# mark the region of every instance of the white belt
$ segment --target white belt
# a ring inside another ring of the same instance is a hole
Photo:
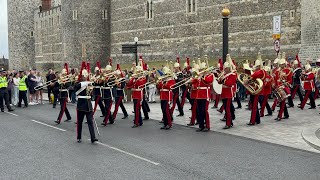
[[[167,89],[160,89],[160,91],[165,92],[171,91]]]
[[[102,87],[100,86],[94,86],[94,88],[96,88],[100,89]]]
[[[111,87],[101,87],[101,89],[110,89],[111,91]]]
[[[116,89],[118,90],[122,90],[124,89],[118,88]]]
[[[211,88],[209,87],[199,87],[196,89],[201,90],[207,90]]]
[[[142,91],[144,89],[132,89],[132,91]]]
[[[83,99],[91,99],[91,96],[78,96],[78,98]]]
[[[59,89],[60,92],[67,92],[69,90],[65,89]]]

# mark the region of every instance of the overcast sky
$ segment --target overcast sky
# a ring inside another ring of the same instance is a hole
[[[8,55],[8,33],[7,16],[7,0],[0,0],[0,35],[0,57],[2,58],[3,54],[7,59]]]

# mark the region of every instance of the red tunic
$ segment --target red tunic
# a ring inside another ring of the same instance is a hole
[[[310,90],[314,91],[315,90],[315,86],[314,79],[315,77],[313,73],[311,72],[309,72],[305,74],[304,85],[304,89],[306,90]]]
[[[193,78],[191,82],[190,95],[191,100],[192,99],[196,99],[197,93],[197,88],[198,82],[194,79]]]
[[[172,87],[175,85],[175,80],[172,79],[165,82],[162,82],[162,81],[158,83],[157,87],[160,91],[160,100],[166,100],[171,101],[173,96],[173,94],[171,88]]]
[[[258,79],[258,78],[262,80],[263,81],[264,81],[266,77],[266,73],[267,74],[265,70],[261,69],[260,69],[256,71],[251,75],[252,79]],[[263,95],[264,93],[264,87],[263,87],[260,93],[259,94],[259,95]]]
[[[222,84],[222,89],[221,98],[224,99],[229,98],[233,98],[236,92],[235,93],[234,87],[236,87],[237,76],[236,73],[229,73],[225,75],[225,78]]]
[[[144,85],[145,85],[147,80],[146,79],[145,77],[144,77],[137,79],[133,77],[134,78],[131,78],[127,85],[127,88],[132,90],[132,99],[136,99],[141,100],[143,99],[143,93]]]
[[[193,86],[197,88],[197,92],[196,99],[210,99],[210,97],[211,93],[210,88],[212,85],[214,79],[214,75],[212,74],[210,74],[200,79],[194,79],[192,82]]]
[[[272,93],[272,89],[273,79],[271,75],[267,73],[266,76],[265,81],[264,79],[264,84],[263,95],[270,95]]]

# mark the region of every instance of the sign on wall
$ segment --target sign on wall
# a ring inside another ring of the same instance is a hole
[[[274,16],[273,19],[273,34],[281,34],[281,16],[280,15],[278,16]]]

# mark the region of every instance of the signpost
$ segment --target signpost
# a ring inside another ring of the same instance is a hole
[[[274,50],[275,50],[277,54],[277,56],[280,51],[280,46],[281,30],[281,15],[277,16],[274,16],[273,19],[273,36],[272,36],[274,40]]]
[[[138,39],[136,36],[134,39],[135,43],[133,44],[123,44],[122,47],[122,54],[135,54],[136,64],[137,66],[138,64],[138,52],[137,50],[139,46],[150,46],[150,44],[138,44]]]

